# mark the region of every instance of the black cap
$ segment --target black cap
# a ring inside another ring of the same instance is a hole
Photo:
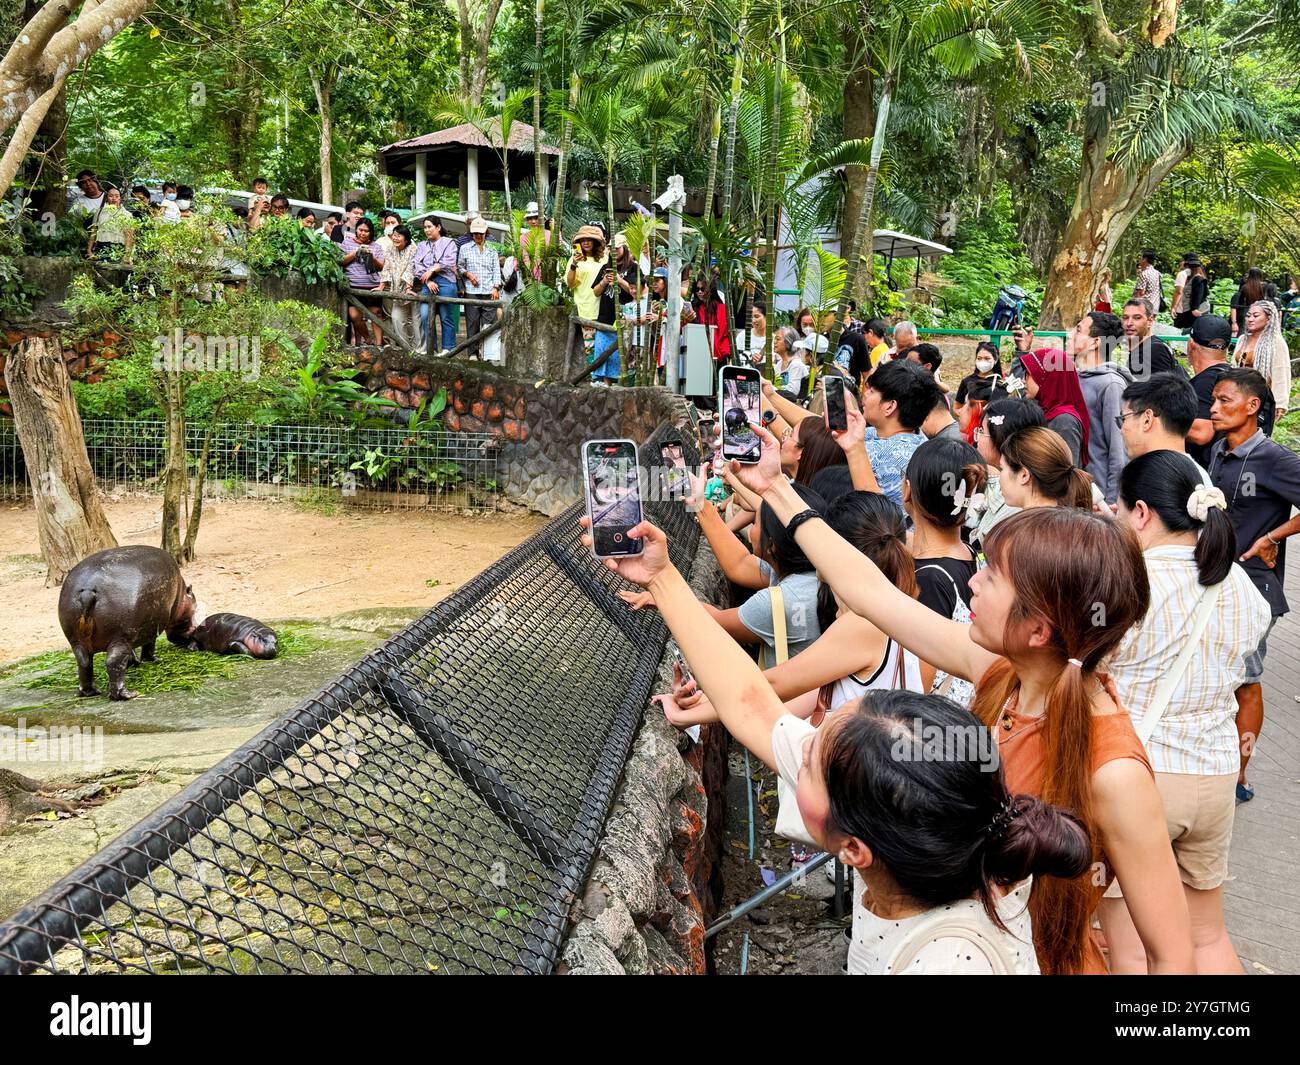
[[[1221,316],[1213,315],[1202,315],[1196,319],[1190,333],[1190,340],[1204,347],[1226,350],[1231,339],[1232,331],[1229,321]]]
[[[1186,266],[1196,266],[1201,265],[1201,261],[1199,257],[1196,253],[1189,253],[1184,255],[1182,261]]]

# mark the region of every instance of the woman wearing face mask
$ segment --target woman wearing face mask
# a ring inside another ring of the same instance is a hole
[[[412,243],[410,230],[405,225],[399,225],[390,232],[391,249],[386,256],[380,276],[379,291],[413,295],[415,282],[413,268],[417,247]],[[417,349],[419,340],[415,327],[417,303],[400,300],[391,300],[388,310],[398,342],[408,352]]]
[[[988,565],[972,578],[972,624],[944,620],[893,586],[870,561],[803,506],[781,475],[776,440],[759,426],[762,453],[757,465],[734,467],[736,476],[762,499],[848,607],[941,670],[976,683],[973,715],[995,733],[1008,788],[1076,811],[1098,848],[1089,872],[1069,880],[1035,881],[1029,901],[1039,965],[1049,973],[1105,973],[1105,959],[1091,935],[1091,917],[1112,877],[1119,878],[1152,973],[1194,972],[1189,918],[1152,771],[1128,713],[1108,689],[1100,666],[1149,607],[1150,584],[1137,538],[1123,523],[1069,508],[1040,508],[1012,516],[994,529],[985,545]],[[677,604],[672,584],[654,588],[670,627]],[[708,660],[700,685],[735,683],[712,672],[722,662]],[[618,567],[648,576],[644,560]],[[817,810],[808,809],[803,821],[816,820]]]
[[[966,376],[959,382],[955,399],[955,410],[958,414],[968,401],[968,394],[972,387],[987,384],[995,378],[1001,377],[1003,371],[1000,361],[1000,354],[997,345],[987,341],[977,344],[974,371]]]
[[[1242,968],[1224,925],[1221,888],[1226,881],[1240,758],[1235,692],[1248,674],[1245,662],[1267,630],[1271,611],[1242,568],[1233,564],[1239,552],[1222,491],[1203,486],[1200,471],[1186,455],[1161,449],[1137,457],[1124,467],[1119,485],[1118,514],[1140,538],[1152,589],[1151,607],[1138,626],[1130,630],[1107,665],[1118,694],[1140,728],[1146,711],[1156,715],[1146,741],[1188,907],[1198,974],[1242,974]],[[1112,885],[1100,909],[1113,973],[1146,973],[1147,960],[1120,891]],[[1189,657],[1183,658],[1184,647],[1194,638]]]
[[[645,522],[631,531],[647,545],[642,555],[606,565],[653,592],[702,689],[711,696],[718,716],[735,738],[776,771],[791,795],[807,841],[854,869],[857,884],[849,973],[1035,973],[1038,969],[1025,902],[1032,877],[1036,886],[1058,876],[1071,882],[1088,869],[1091,845],[1080,821],[1029,796],[1009,793],[1000,771],[991,772],[973,748],[970,757],[924,758],[917,730],[973,728],[969,715],[944,699],[907,692],[871,690],[842,704],[820,729],[788,713],[755,664],[711,620],[689,586],[668,560],[665,534]],[[899,758],[899,742],[910,738],[918,757]]]

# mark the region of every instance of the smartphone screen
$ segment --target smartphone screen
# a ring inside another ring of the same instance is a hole
[[[840,378],[831,374],[823,375],[825,399],[825,409],[826,423],[829,430],[846,430],[848,426],[844,381]]]
[[[719,411],[723,419],[722,456],[728,460],[734,459],[747,464],[755,464],[760,460],[761,442],[753,427],[761,423],[761,375],[757,369],[735,366],[724,366],[720,371]]]
[[[690,474],[687,468],[681,442],[661,444],[662,470],[664,498],[671,499],[682,499],[689,496],[691,487]]]
[[[590,518],[594,554],[600,557],[635,555],[643,551],[642,541],[627,536],[628,531],[643,521],[635,444],[629,440],[587,441],[583,446],[582,455],[588,514]]]

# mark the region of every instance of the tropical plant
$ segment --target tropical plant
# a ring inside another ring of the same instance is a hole
[[[248,238],[248,265],[259,273],[282,277],[297,273],[308,283],[339,285],[345,281],[337,245],[331,241],[322,240],[315,232],[306,228],[295,218],[269,216]]]

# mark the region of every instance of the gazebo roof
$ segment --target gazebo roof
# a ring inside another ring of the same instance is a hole
[[[432,155],[437,149],[481,147],[497,150],[500,146],[499,129],[489,128],[490,138],[475,123],[465,123],[457,126],[391,144],[381,149],[380,154],[385,157],[426,152]],[[508,150],[532,153],[534,128],[531,124],[517,121],[512,124],[508,145]],[[561,153],[558,147],[546,142],[544,131],[542,137],[542,153],[548,155],[557,156]]]
[[[504,177],[498,152],[500,143],[499,130],[486,134],[472,122],[457,126],[394,143],[384,147],[378,153],[381,172],[391,177],[411,180],[415,175],[415,159],[422,154],[426,156],[427,178],[430,184],[455,188],[465,168],[464,154],[469,148],[489,149],[478,156],[479,187],[490,189],[504,188]],[[527,180],[533,173],[533,125],[519,121],[512,123],[507,152],[512,185]],[[559,148],[547,142],[543,132],[542,155],[559,156]]]

